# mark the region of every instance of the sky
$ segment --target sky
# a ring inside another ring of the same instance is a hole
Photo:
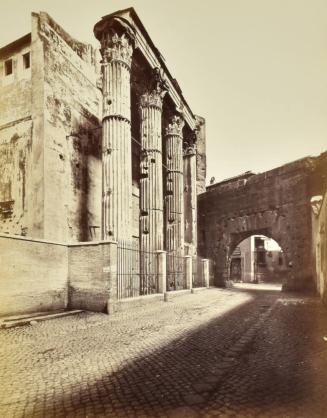
[[[214,176],[217,181],[249,171],[262,172],[309,155],[316,155],[327,150],[327,0],[128,0],[94,0],[90,1],[72,0],[0,0],[0,47],[30,31],[30,12],[35,11],[46,11],[69,33],[79,40],[99,46],[93,35],[93,26],[102,16],[127,7],[134,7],[154,43],[165,58],[167,66],[182,88],[184,96],[195,114],[201,115],[206,119],[207,149],[207,180]]]

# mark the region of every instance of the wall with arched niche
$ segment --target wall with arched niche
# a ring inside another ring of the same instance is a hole
[[[198,197],[198,251],[200,255],[212,259],[214,274],[214,284],[223,286],[228,276],[229,259],[237,244],[249,236],[260,234],[273,238],[282,248],[285,254],[287,262],[292,264],[286,285],[288,289],[295,289],[311,287],[313,283],[312,239],[312,233],[310,199],[312,194],[326,187],[326,174],[327,168],[321,169],[322,165],[319,158],[327,159],[326,153],[319,157],[313,157],[302,159],[267,172],[255,175],[247,174],[207,187],[207,191]]]

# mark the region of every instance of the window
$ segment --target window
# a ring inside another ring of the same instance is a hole
[[[10,60],[5,61],[4,65],[5,75],[6,76],[10,75],[11,73],[12,75],[13,69],[13,64],[12,59],[8,59]]]
[[[263,266],[266,265],[266,254],[265,250],[263,250],[259,249],[258,251],[257,249],[257,262],[258,264]]]
[[[30,68],[30,52],[23,54],[23,65],[24,69],[26,69]]]

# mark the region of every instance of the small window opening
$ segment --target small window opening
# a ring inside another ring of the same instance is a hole
[[[24,69],[26,69],[30,68],[30,52],[23,54],[23,63]]]
[[[8,59],[10,60],[5,61],[5,68],[4,66],[5,70],[5,76],[7,76],[11,74],[12,74],[13,70],[13,66],[12,59]]]

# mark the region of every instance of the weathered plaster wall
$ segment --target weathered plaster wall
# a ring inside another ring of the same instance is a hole
[[[316,287],[317,291],[322,299],[323,303],[327,306],[327,192],[325,192],[321,205],[318,212],[312,214],[313,231],[312,232],[313,252],[313,256],[315,273]]]
[[[207,192],[200,195],[198,203],[199,211],[199,248],[200,254],[213,259],[216,284],[222,284],[227,274],[228,261],[237,244],[249,236],[255,234],[262,234],[275,239],[283,249],[287,262],[293,262],[287,280],[287,287],[294,288],[312,285],[311,236],[311,217],[310,198],[312,194],[312,178],[316,176],[315,188],[323,188],[326,181],[326,171],[317,173],[318,162],[322,159],[326,160],[326,154],[316,158],[305,158],[264,173],[252,176],[241,186],[237,181],[234,188],[228,189],[215,185],[207,188]]]
[[[34,312],[66,308],[68,301],[68,294],[67,277],[68,273],[67,252],[67,246],[59,245],[53,243],[41,242],[19,237],[12,237],[0,235],[0,315],[5,315],[28,312]]]
[[[91,46],[76,41],[71,37],[44,12],[37,16],[38,22],[38,36],[42,42],[44,54],[44,164],[45,168],[44,179],[45,196],[44,201],[44,234],[48,239],[82,241],[100,239],[101,205],[101,131],[100,127],[101,93],[97,86],[98,69],[95,62],[100,62]]]
[[[9,49],[0,54],[0,231],[12,234],[25,234],[27,230],[27,194],[28,168],[31,163],[32,124],[31,117],[31,69],[23,67],[23,54],[30,52],[30,42],[24,43],[13,50]],[[13,63],[13,73],[5,76],[4,65],[5,61],[11,59]]]

